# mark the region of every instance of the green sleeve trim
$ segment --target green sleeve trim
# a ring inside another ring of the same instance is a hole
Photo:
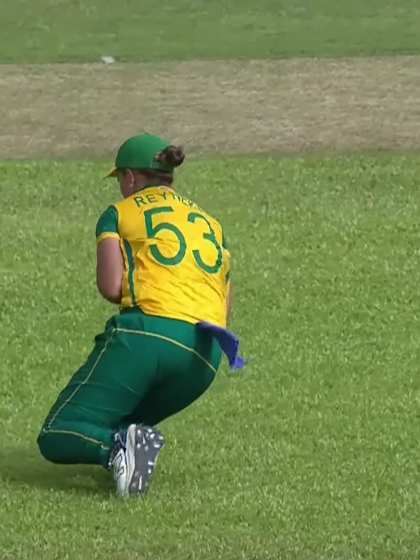
[[[106,233],[110,233],[119,235],[118,226],[118,212],[115,206],[109,206],[102,214],[99,219],[96,226],[96,237],[98,238]]]

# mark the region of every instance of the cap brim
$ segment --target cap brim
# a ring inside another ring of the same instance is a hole
[[[105,177],[106,178],[112,177],[116,177],[118,173],[118,169],[117,168],[113,168]]]

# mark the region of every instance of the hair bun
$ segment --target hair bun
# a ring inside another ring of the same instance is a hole
[[[158,160],[162,163],[171,167],[176,167],[182,164],[185,158],[185,155],[182,146],[176,146],[170,145],[160,152],[158,156]]]

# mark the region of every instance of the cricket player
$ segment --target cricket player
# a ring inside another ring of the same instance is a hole
[[[230,255],[220,223],[197,205],[177,192],[174,187],[174,169],[185,161],[183,150],[156,136],[144,134],[128,139],[119,149],[111,176],[117,178],[123,199],[106,209],[100,217],[96,228],[97,250],[97,286],[102,297],[119,306],[119,312],[109,319],[103,332],[96,337],[93,351],[60,394],[45,420],[38,438],[38,445],[43,456],[52,462],[66,464],[97,464],[113,471],[117,493],[122,496],[141,495],[147,491],[164,438],[155,426],[168,417],[182,410],[203,394],[213,381],[224,350],[232,367],[240,367],[244,364],[238,353],[238,340],[226,327],[231,304]]]

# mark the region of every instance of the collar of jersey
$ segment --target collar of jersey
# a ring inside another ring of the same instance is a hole
[[[143,188],[133,193],[133,195],[138,195],[148,190],[155,189],[168,189],[175,192],[175,190],[174,188],[167,185],[152,185]]]

